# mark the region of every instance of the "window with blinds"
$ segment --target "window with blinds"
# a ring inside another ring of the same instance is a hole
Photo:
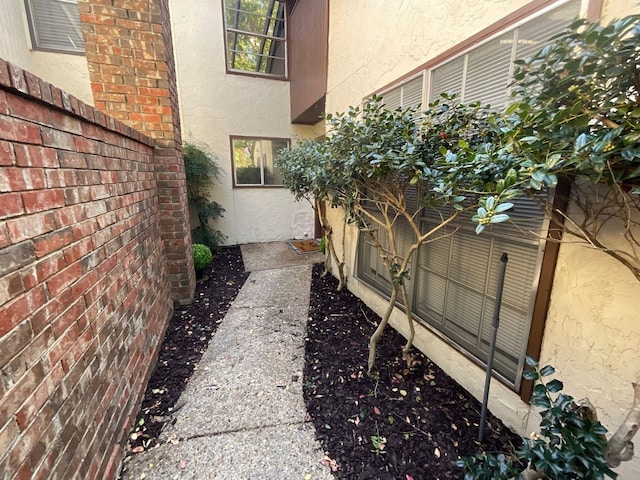
[[[419,117],[422,104],[423,94],[423,74],[409,81],[382,94],[384,107],[390,110],[394,110],[398,108],[416,107],[418,110],[414,116],[417,122]]]
[[[456,93],[461,102],[470,103],[480,101],[495,108],[505,107],[510,94],[509,89],[513,72],[513,60],[530,56],[544,47],[550,39],[570,23],[580,12],[580,0],[572,0],[564,5],[540,16],[479,46],[456,58],[431,70],[429,95],[430,101],[437,99],[441,93]]]
[[[476,236],[472,222],[467,218],[460,229],[423,245],[412,261],[409,281],[411,309],[419,319],[481,362],[487,361],[500,260],[504,252],[508,257],[494,367],[500,376],[515,389],[519,389],[546,235],[547,223],[533,199],[518,199],[510,214],[512,222],[493,226]],[[514,59],[529,57],[542,48],[580,13],[580,0],[573,0],[546,12],[429,71],[429,101],[435,100],[441,92],[454,93],[465,103],[481,101],[497,108],[507,106]],[[382,294],[389,295],[391,288],[388,277],[371,242],[364,233],[360,237],[358,276]],[[407,99],[422,97],[422,76],[382,94],[385,104],[390,108],[412,105]],[[395,228],[397,243],[406,249],[413,242],[413,231],[399,221]],[[426,210],[422,213],[420,228],[424,232],[440,222],[439,212]],[[410,94],[412,81],[416,90],[419,82],[421,92]]]
[[[70,53],[84,54],[85,49],[78,7],[77,0],[25,0],[26,11],[33,49]]]
[[[522,368],[523,354],[528,339],[530,316],[535,296],[543,243],[541,234],[545,229],[544,217],[534,201],[530,199],[518,199],[510,215],[513,222],[492,226],[477,236],[469,218],[463,219],[461,228],[453,235],[444,237],[424,245],[417,258],[415,310],[419,317],[483,361],[487,359],[493,319],[500,259],[504,252],[508,255],[494,367],[506,379],[517,387]],[[425,231],[439,223],[438,211],[425,211],[422,227]]]

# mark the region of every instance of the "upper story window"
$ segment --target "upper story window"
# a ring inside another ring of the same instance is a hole
[[[283,186],[280,169],[275,164],[275,160],[282,149],[289,147],[289,139],[246,137],[231,137],[231,150],[234,174],[234,186]]]
[[[33,49],[40,50],[70,53],[84,54],[85,50],[83,33],[82,32],[77,0],[25,0],[26,11]]]
[[[226,54],[227,68],[228,72],[243,73],[280,77],[286,77],[286,41],[285,2],[280,0],[224,0],[224,13],[226,37]]]

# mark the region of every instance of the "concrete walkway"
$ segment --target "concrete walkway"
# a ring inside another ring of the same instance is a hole
[[[302,395],[302,370],[304,366],[304,340],[309,301],[311,264],[323,260],[322,254],[296,254],[286,242],[241,246],[246,270],[252,272],[218,329],[179,402],[184,405],[175,415],[175,423],[167,425],[161,435],[161,447],[135,455],[127,463],[122,478],[127,480],[142,479],[332,479],[329,469],[320,463],[324,455],[314,436],[314,426],[306,420],[306,411]]]

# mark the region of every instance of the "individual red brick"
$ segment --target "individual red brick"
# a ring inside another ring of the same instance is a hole
[[[64,168],[68,168],[87,169],[87,163],[85,155],[77,152],[65,151],[59,151],[58,156],[60,167]]]
[[[4,336],[19,323],[28,317],[30,313],[41,307],[46,301],[46,296],[44,287],[40,284],[38,287],[27,292],[21,295],[14,300],[0,307],[0,316],[3,320],[0,324],[0,337]]]
[[[0,339],[0,367],[5,365],[19,352],[28,345],[34,336],[29,321],[24,321],[19,324],[8,334]]]
[[[0,90],[0,114],[7,115],[9,114],[9,112],[7,100],[7,94],[4,90]]]
[[[7,141],[0,141],[0,166],[10,166],[16,164],[16,158],[14,146],[13,144]]]
[[[60,250],[74,241],[72,229],[71,227],[67,227],[61,230],[58,230],[52,233],[38,237],[34,240],[33,245],[34,250],[38,258],[44,257],[50,253]]]
[[[57,295],[60,291],[74,282],[82,276],[82,265],[78,262],[67,267],[63,270],[49,278],[46,283],[50,295],[53,296]]]
[[[75,144],[73,135],[68,133],[51,128],[46,127],[42,127],[42,144],[48,146],[64,150],[75,150]]]
[[[28,93],[28,88],[23,69],[22,69],[16,65],[9,63],[9,72],[11,80],[11,84],[14,88],[23,93]]]
[[[51,125],[51,114],[49,109],[26,98],[13,95],[8,95],[7,100],[9,109],[9,113],[13,116],[41,124],[47,125]]]
[[[6,193],[2,195],[2,200],[0,203],[0,219],[2,219],[16,216],[24,213],[25,209],[23,203],[22,198],[20,193]]]
[[[32,74],[31,72],[25,71],[25,77],[27,84],[29,94],[34,97],[40,99],[41,97],[41,91],[39,79],[36,75]]]
[[[55,229],[55,216],[50,212],[43,212],[33,215],[28,215],[15,219],[7,220],[7,226],[9,230],[9,237],[13,243],[17,243],[27,239],[31,239],[49,232]]]
[[[51,86],[49,83],[39,78],[39,82],[41,94],[41,99],[45,102],[50,104],[52,103]]]
[[[8,62],[0,58],[0,85],[7,86],[5,87],[10,87],[11,85],[10,81],[9,64]]]
[[[40,130],[38,126],[23,120],[2,115],[0,115],[0,140],[2,139],[34,144],[42,144],[42,139]]]
[[[54,255],[50,255],[43,259],[35,265],[36,269],[36,274],[38,282],[42,282],[48,278],[55,273],[63,269],[67,265],[64,259],[64,254],[61,252],[56,252]]]
[[[6,424],[0,427],[0,451],[4,452],[8,452],[10,448],[14,443],[20,432],[17,424],[14,418],[8,419]],[[0,463],[0,471],[3,471],[1,465]]]
[[[8,227],[5,222],[0,222],[0,248],[3,248],[11,244],[11,241]]]
[[[56,224],[60,229],[67,226],[73,226],[77,224],[86,219],[85,208],[84,204],[75,204],[56,211],[54,213]]]
[[[83,257],[93,250],[93,244],[91,238],[83,238],[71,246],[67,248],[63,251],[66,263],[70,264],[79,259]]]
[[[46,186],[44,170],[37,168],[0,167],[0,192],[6,192],[11,191],[15,192],[20,191],[38,189],[42,189]]]
[[[28,145],[15,145],[15,153],[16,165],[30,167],[43,167],[54,168],[59,167],[59,164],[56,151],[55,149],[45,147]]]
[[[33,213],[63,207],[65,203],[63,192],[61,189],[48,189],[46,190],[41,190],[25,192],[21,193],[24,206],[27,213]]]

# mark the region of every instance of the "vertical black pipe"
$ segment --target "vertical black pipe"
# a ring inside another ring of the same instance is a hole
[[[506,265],[508,261],[508,257],[507,253],[503,253],[500,259],[502,263],[499,274],[495,303],[493,321],[492,325],[493,329],[489,350],[489,354],[487,364],[482,409],[479,430],[478,442],[482,442],[484,434],[484,430],[488,405],[489,392],[493,366],[493,361],[495,352],[495,348],[500,318],[499,317],[506,270]]]

